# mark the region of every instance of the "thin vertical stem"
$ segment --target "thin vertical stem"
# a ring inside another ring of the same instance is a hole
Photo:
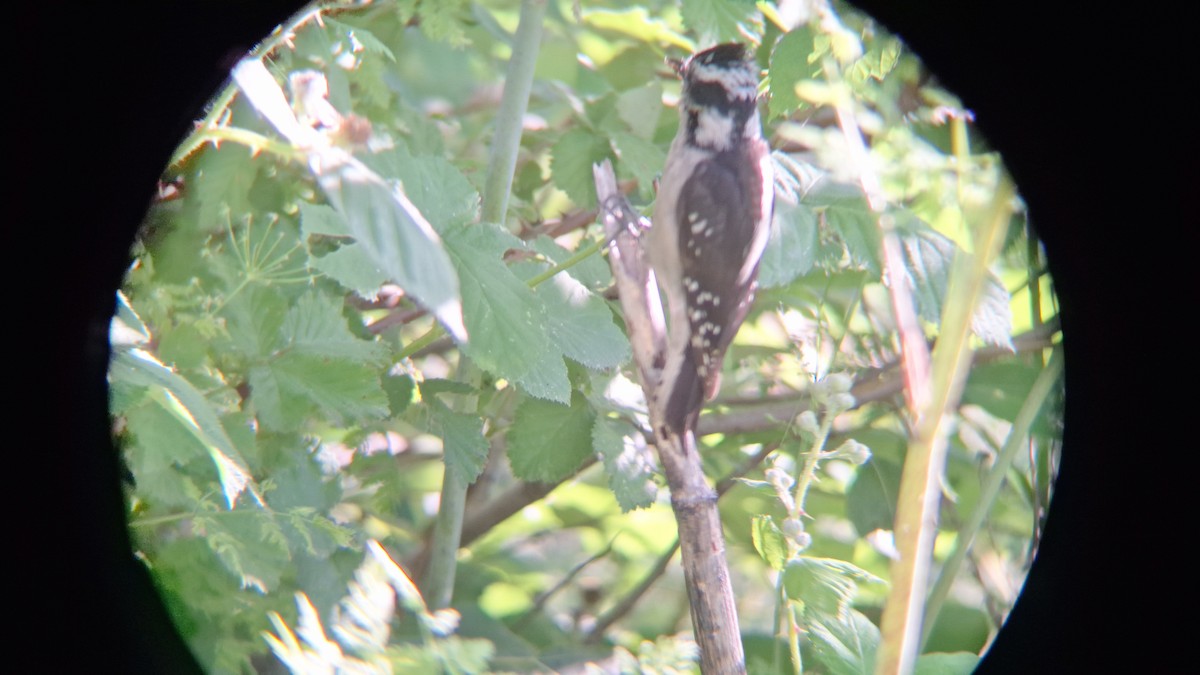
[[[535,64],[540,45],[543,19],[547,4],[546,0],[522,0],[519,23],[513,40],[511,56],[506,74],[505,85],[497,118],[482,201],[482,217],[485,222],[504,223],[521,137],[524,118],[532,85]]]
[[[506,212],[522,130],[522,123],[532,85],[534,66],[540,45],[543,18],[547,0],[523,0],[518,27],[514,37],[500,108],[497,114],[496,128],[482,202],[483,221],[502,223]],[[431,608],[437,609],[449,606],[456,576],[457,552],[460,546],[467,489],[466,482],[446,465],[444,474],[439,511],[434,527],[429,566],[423,591]],[[468,373],[478,375],[478,369],[464,360],[460,366],[460,379],[465,379]]]
[[[937,528],[937,510],[940,499],[940,479],[945,465],[948,413],[957,407],[972,357],[969,341],[972,316],[988,275],[989,264],[1002,243],[1011,214],[1011,201],[1015,193],[1010,181],[1004,176],[994,195],[989,211],[976,234],[974,255],[960,251],[955,257],[938,342],[932,358],[929,400],[918,409],[902,475],[895,525],[895,539],[899,557],[892,565],[891,586],[881,621],[881,643],[877,655],[876,674],[910,673],[914,668],[921,640],[924,604]]]
[[[928,640],[934,622],[975,537],[995,503],[1004,480],[1018,453],[1027,442],[1030,429],[1063,370],[1062,351],[1061,347],[1054,350],[1047,365],[1038,376],[1015,419],[1012,428],[985,481],[975,508],[959,531],[953,551],[943,566],[925,607],[925,624],[922,636],[922,644]]]

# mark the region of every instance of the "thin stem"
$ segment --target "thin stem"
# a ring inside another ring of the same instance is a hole
[[[606,242],[602,239],[594,241],[587,246],[580,249],[566,260],[561,263],[557,264],[533,277],[527,281],[527,285],[531,287],[535,287],[559,273],[572,267],[598,252],[605,246]]]
[[[483,221],[502,223],[506,211],[522,129],[522,123],[531,89],[535,62],[540,45],[542,22],[547,0],[522,0],[519,22],[515,37],[496,125],[496,129],[482,203]],[[450,605],[456,574],[457,552],[460,545],[468,484],[447,463],[445,467],[439,510],[433,534],[425,595],[432,608],[439,609]],[[407,356],[437,338],[436,328],[402,351],[402,356]],[[478,367],[463,359],[459,366],[478,380]],[[463,404],[463,409],[473,409],[473,396],[471,405]]]
[[[504,90],[496,119],[493,141],[482,201],[482,218],[484,222],[504,224],[523,126],[523,120],[532,86],[534,68],[541,41],[543,18],[547,4],[546,0],[522,0],[519,23],[512,44],[512,52],[506,75]]]
[[[1052,391],[1063,370],[1062,348],[1058,347],[1052,352],[1049,362],[1039,375],[1015,419],[1012,427],[983,485],[977,504],[958,533],[953,551],[943,567],[925,605],[925,624],[922,637],[922,645],[928,640],[933,625],[975,537],[995,503],[1007,474],[1021,448],[1026,444],[1032,425]]]
[[[928,400],[916,410],[914,427],[903,469],[894,531],[899,558],[892,564],[891,587],[883,612],[876,674],[912,673],[920,644],[924,605],[934,539],[937,533],[937,510],[940,498],[940,479],[945,465],[948,413],[957,406],[973,354],[969,344],[971,318],[987,278],[989,265],[1002,243],[1011,215],[1011,202],[1015,193],[1010,181],[1003,176],[992,199],[990,208],[975,237],[975,255],[959,252],[952,268],[938,342],[933,355]]]

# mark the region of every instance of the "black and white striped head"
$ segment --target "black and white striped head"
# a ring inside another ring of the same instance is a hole
[[[676,70],[684,82],[680,104],[681,122],[686,130],[688,144],[698,147],[718,151],[727,150],[740,138],[756,138],[762,135],[757,109],[758,67],[746,46],[740,43],[724,43],[704,50],[677,64]]]

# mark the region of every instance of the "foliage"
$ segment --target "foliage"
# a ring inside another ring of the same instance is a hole
[[[898,386],[896,329],[883,279],[880,232],[832,110],[840,103],[854,106],[897,233],[918,314],[931,340],[944,313],[954,257],[972,249],[973,214],[990,199],[1003,169],[953,95],[940,89],[898,39],[848,8],[801,2],[808,16],[784,18],[773,4],[738,0],[548,5],[505,222],[481,222],[480,198],[519,7],[508,0],[433,2],[327,3],[295,18],[257,49],[281,89],[299,71],[324,75],[332,108],[369,125],[369,135],[318,126],[318,133],[357,162],[332,173],[279,130],[234,85],[218,98],[169,166],[138,241],[112,330],[111,410],[128,470],[129,525],[177,626],[206,670],[260,673],[271,661],[411,672],[529,671],[603,662],[623,672],[683,672],[695,660],[678,566],[651,583],[675,536],[665,490],[643,432],[644,412],[597,228],[591,227],[592,163],[609,158],[644,213],[678,121],[672,103],[679,89],[662,62],[715,40],[752,39],[767,76],[764,121],[776,151],[778,207],[755,306],[727,360],[721,395],[706,412],[701,443],[710,478],[736,477],[720,500],[751,671],[861,672],[870,668],[891,550],[888,543],[909,428]],[[993,467],[1055,341],[1052,290],[1018,202],[1006,246],[972,321],[979,358],[956,409],[936,556],[944,562],[958,540],[975,537],[967,566],[954,585],[944,612],[965,619],[935,624],[917,672],[968,670],[1006,615],[1034,549],[1055,469],[1057,391],[1014,460]],[[444,469],[472,485],[452,612],[426,607],[404,570],[420,581]],[[979,507],[990,515],[978,533],[961,529]],[[982,489],[993,470],[1006,479],[998,493]],[[301,123],[316,115],[293,98]],[[393,593],[406,611],[394,617]]]

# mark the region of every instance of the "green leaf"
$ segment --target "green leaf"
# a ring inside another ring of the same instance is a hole
[[[871,460],[859,468],[852,483],[847,489],[846,502],[846,514],[860,536],[864,536],[877,529],[891,530],[894,525],[896,507],[902,469],[900,464],[874,455]]]
[[[819,55],[815,46],[812,28],[807,24],[803,24],[784,35],[772,48],[768,73],[770,82],[769,116],[773,118],[786,115],[798,109],[802,104],[794,90],[795,84],[803,80],[811,79],[819,75],[820,65],[813,62]]]
[[[346,220],[348,230],[375,266],[435,315],[448,332],[461,341],[466,338],[462,325],[458,278],[437,234],[401,189],[391,185],[361,162],[350,158],[336,168],[317,171],[318,182],[336,211]]]
[[[652,82],[623,92],[617,98],[616,107],[619,118],[624,122],[635,136],[647,141],[652,139],[658,127],[659,119],[663,110],[662,95],[662,87],[656,80]]]
[[[466,484],[472,484],[482,471],[487,459],[489,448],[488,440],[483,434],[483,420],[479,415],[456,413],[435,398],[427,398],[426,403],[430,418],[429,431],[442,438],[444,458],[447,468],[452,471]]]
[[[153,505],[165,507],[195,508],[200,500],[202,491],[197,487],[192,477],[180,470],[180,467],[196,459],[207,457],[207,449],[197,436],[186,428],[170,410],[165,398],[160,392],[144,404],[127,412],[125,418],[133,439],[124,447],[128,464],[138,486],[138,494]]]
[[[614,160],[610,140],[584,128],[575,128],[565,132],[552,149],[551,176],[555,184],[567,194],[577,206],[588,208],[596,203],[596,198],[592,166],[606,159]]]
[[[788,556],[786,539],[770,515],[760,514],[753,517],[751,523],[751,529],[752,543],[762,559],[774,570],[781,571],[785,568]]]
[[[567,366],[560,354],[548,354],[540,365],[514,378],[514,382],[527,393],[535,397],[565,405],[569,400],[571,391]]]
[[[385,417],[389,412],[387,398],[380,385],[378,370],[347,359],[337,359],[304,353],[292,352],[273,360],[264,368],[251,371],[252,392],[258,404],[259,387],[275,387],[282,400],[290,397],[314,404],[329,418],[339,423],[343,422]],[[275,430],[284,431],[290,426],[285,420],[297,421],[281,409],[279,418],[273,414],[264,416],[264,423]],[[305,407],[296,402],[281,403],[298,414]]]
[[[280,329],[285,348],[289,347],[298,353],[357,361],[369,364],[382,365],[387,356],[387,351],[383,344],[360,339],[351,332],[341,311],[341,301],[310,291],[299,298],[288,312]]]
[[[920,655],[915,664],[914,675],[966,675],[974,671],[980,660],[979,655],[968,652],[959,652],[955,653],[928,653]]]
[[[852,263],[870,270],[877,277],[882,274],[881,243],[881,235],[878,223],[878,215],[870,210],[864,201],[858,203],[839,203],[825,207],[826,223],[841,239]]]
[[[508,432],[508,455],[514,474],[520,479],[533,482],[555,482],[572,474],[592,452],[592,429],[596,413],[581,394],[573,392],[570,406],[534,399],[526,399],[517,407],[512,424]]]
[[[754,0],[683,0],[681,10],[685,22],[698,36],[698,44],[707,45],[729,41],[745,41],[747,37],[761,35],[762,25],[762,18]]]
[[[650,506],[657,497],[657,485],[653,479],[656,467],[653,456],[641,438],[641,434],[627,421],[597,416],[592,431],[592,442],[594,451],[602,460],[609,484],[623,512]]]
[[[389,279],[363,247],[351,244],[319,257],[310,257],[309,262],[310,267],[324,274],[345,287],[364,297],[373,297]]]
[[[411,375],[406,374],[396,375],[387,374],[382,378],[382,386],[388,400],[389,409],[393,417],[401,415],[412,403],[416,385]]]
[[[205,539],[224,567],[240,579],[243,589],[252,587],[264,594],[276,587],[290,559],[286,537],[272,515],[264,511],[242,508],[236,510],[214,514],[208,513],[197,515],[193,522],[197,530],[205,533]]]
[[[444,234],[447,229],[472,223],[478,219],[480,208],[480,196],[468,179],[452,164],[442,157],[430,156],[413,156],[401,146],[388,151],[367,156],[363,162],[374,169],[383,177],[401,181],[405,195],[437,231]]]
[[[622,49],[599,68],[599,73],[612,88],[619,92],[645,87],[647,82],[654,82],[659,76],[659,72],[663,67],[662,53],[647,43],[637,43]],[[655,110],[655,118],[661,105],[661,100],[657,102],[646,102],[652,106],[646,111]]]
[[[568,270],[569,275],[595,292],[606,290],[613,282],[611,268],[603,255],[597,254],[588,257],[578,262]],[[549,237],[542,235],[532,240],[529,244],[537,253],[556,264],[562,264],[577,251],[571,251],[561,246]],[[577,250],[587,247],[590,243],[586,239],[579,242]],[[539,272],[545,268],[538,268]]]
[[[613,316],[608,304],[566,273],[560,273],[536,287],[535,293],[543,302],[548,312],[547,326],[551,339],[563,354],[588,367],[595,369],[616,368],[630,357],[629,339],[613,321]]]
[[[833,675],[860,675],[873,672],[875,657],[880,637],[879,629],[865,616],[856,610],[850,610],[845,618],[840,620],[820,613],[810,614],[806,612],[805,617],[807,632],[815,658]]]
[[[846,618],[857,589],[858,582],[883,583],[879,578],[849,562],[836,559],[803,556],[789,561],[784,572],[783,584],[789,598],[803,602],[806,612],[814,611],[842,620]]]
[[[622,167],[628,170],[638,181],[639,190],[645,194],[650,194],[654,185],[655,180],[660,176],[666,161],[666,152],[658,146],[633,134],[618,131],[611,136]]]
[[[816,258],[818,226],[816,214],[807,206],[777,197],[770,237],[759,267],[759,283],[764,288],[784,286],[806,273],[813,267]]]
[[[214,148],[205,148],[196,160],[190,173],[185,179],[190,194],[186,206],[193,219],[194,227],[204,232],[220,231],[226,228],[231,217],[236,217],[250,210],[249,195],[261,164],[252,160],[250,149],[233,143]]]
[[[281,342],[280,329],[287,312],[286,300],[274,287],[252,284],[228,301],[222,313],[226,318],[225,325],[235,348],[250,359],[256,361],[269,358],[278,348]]]
[[[584,23],[602,30],[617,32],[634,38],[636,43],[649,45],[661,43],[674,45],[690,51],[694,47],[689,39],[672,29],[668,22],[656,16],[652,17],[646,7],[634,6],[618,10],[604,9],[585,9],[582,19]]]
[[[149,353],[139,349],[117,351],[110,366],[110,380],[161,387],[168,395],[169,410],[183,426],[206,450],[216,466],[227,503],[232,509],[240,493],[249,487],[255,497],[259,498],[244,460],[226,433],[217,413],[203,395],[189,382],[159,362]]]
[[[524,382],[531,395],[563,402],[568,401],[570,388],[561,354],[551,342],[548,333],[546,307],[539,297],[504,264],[501,256],[510,248],[523,249],[523,242],[491,223],[452,229],[446,233],[447,246],[462,283],[464,321],[472,339],[462,350],[483,369],[514,382]]]
[[[898,210],[892,214],[897,220],[897,228],[906,270],[920,317],[937,325],[944,311],[944,301],[949,282],[950,271],[954,258],[960,251],[953,241],[934,230],[914,215],[906,211]],[[1004,286],[993,274],[989,274],[972,320],[972,331],[987,344],[1012,348],[1010,296]]]
[[[356,42],[369,54],[381,54],[394,63],[397,59],[390,49],[374,35],[365,29],[346,24],[324,15],[323,20],[330,32],[347,36],[352,42]]]

